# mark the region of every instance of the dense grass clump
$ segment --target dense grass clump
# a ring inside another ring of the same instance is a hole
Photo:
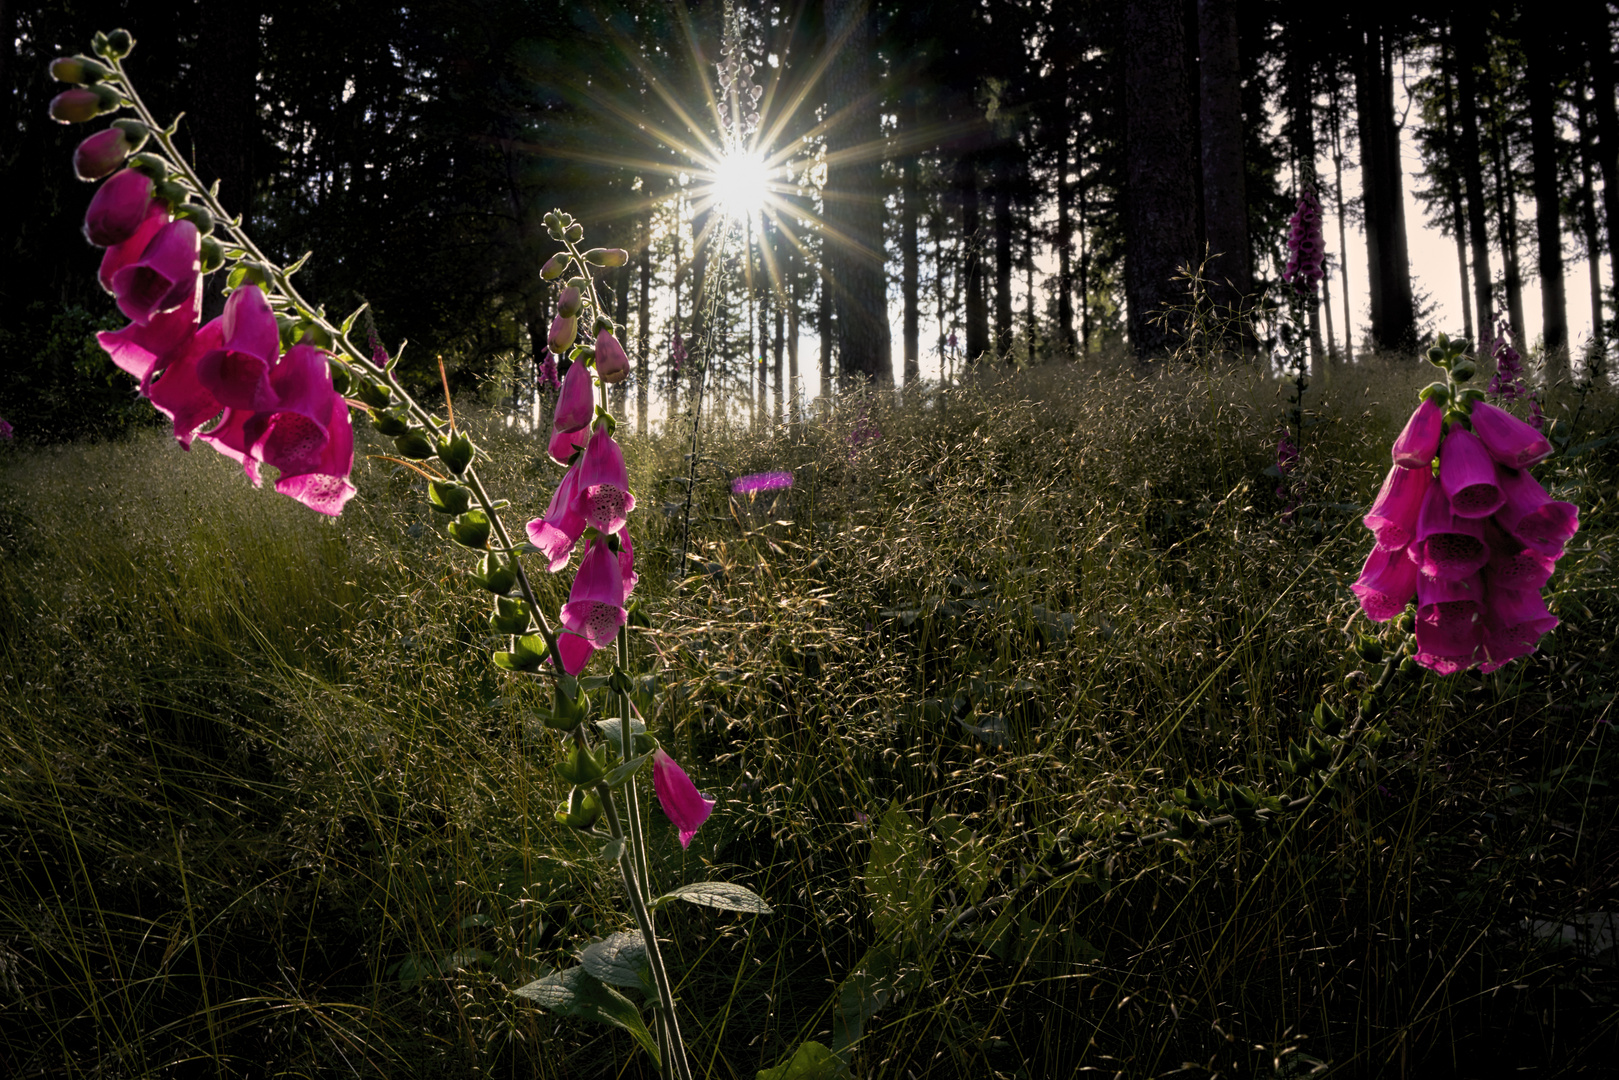
[[[766,919],[688,908],[664,916],[692,1054],[704,1076],[751,1077],[807,1038],[849,1042],[856,1076],[1250,1075],[1474,1073],[1506,1062],[1554,1072],[1596,1067],[1617,1049],[1613,936],[1601,916],[1619,910],[1612,654],[1619,614],[1611,573],[1619,408],[1603,391],[1567,398],[1565,453],[1536,472],[1582,508],[1583,527],[1552,585],[1562,625],[1533,657],[1496,675],[1396,680],[1383,715],[1388,737],[1305,811],[1156,838],[1176,788],[1218,780],[1279,799],[1301,791],[1280,763],[1320,702],[1347,709],[1375,671],[1347,650],[1354,578],[1371,541],[1359,523],[1423,373],[1406,362],[1339,370],[1332,398],[1307,393],[1298,467],[1273,477],[1284,390],[1251,372],[1160,377],[1067,367],[891,403],[849,399],[828,417],[770,432],[705,431],[688,513],[684,440],[630,441],[640,602],[653,625],[632,635],[637,677],[658,703],[648,722],[720,805],[687,853],[653,814],[657,885],[721,877],[754,887],[777,911]],[[602,1075],[651,1070],[626,1037],[540,1013],[509,992],[628,921],[592,842],[554,824],[556,736],[535,721],[540,687],[492,669],[484,599],[472,591],[415,474],[375,459],[357,472],[362,494],[335,523],[245,482],[228,461],[145,438],[11,454],[0,487],[0,1070],[10,1075]],[[496,465],[484,477],[521,520],[541,510],[557,477],[538,444],[491,422],[478,435]],[[733,497],[735,475],[791,468],[791,490]]]

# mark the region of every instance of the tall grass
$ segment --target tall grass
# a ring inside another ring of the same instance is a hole
[[[1285,390],[1247,372],[1154,377],[1074,367],[922,396],[902,409],[875,400],[789,430],[708,433],[694,493],[691,549],[682,560],[684,442],[631,442],[640,598],[654,625],[633,638],[638,676],[656,687],[654,727],[720,805],[687,853],[654,814],[659,884],[721,876],[756,888],[777,911],[766,919],[688,908],[666,921],[694,1059],[706,1075],[750,1077],[805,1039],[848,1033],[850,992],[876,987],[852,1061],[857,1076],[1249,1075],[1474,1073],[1507,1062],[1572,1073],[1614,1051],[1614,954],[1552,945],[1551,934],[1618,907],[1612,648],[1619,620],[1610,567],[1616,458],[1611,396],[1587,395],[1567,455],[1540,471],[1581,503],[1584,526],[1555,581],[1561,626],[1534,657],[1495,676],[1400,682],[1388,742],[1352,770],[1344,798],[1265,830],[1215,829],[1196,839],[1127,844],[1190,777],[1284,791],[1279,761],[1318,700],[1350,697],[1367,674],[1344,646],[1367,535],[1358,523],[1422,373],[1406,362],[1340,371],[1332,400],[1307,400],[1302,460],[1284,500],[1269,475]],[[625,1038],[539,1013],[509,992],[624,922],[593,845],[554,825],[553,736],[534,720],[538,688],[490,669],[485,615],[412,474],[373,460],[345,517],[332,523],[245,482],[228,461],[145,439],[14,454],[0,475],[0,1070],[10,1075],[639,1075],[649,1068]],[[555,476],[540,447],[491,424],[492,485],[524,514],[541,510]],[[796,473],[791,491],[733,498],[731,476],[785,467]]]

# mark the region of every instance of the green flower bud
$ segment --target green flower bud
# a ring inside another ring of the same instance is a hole
[[[190,192],[187,187],[174,181],[164,181],[155,185],[154,196],[177,208],[186,203],[190,196]]]
[[[372,423],[379,434],[389,437],[397,437],[402,436],[410,430],[409,424],[406,419],[393,410],[374,410],[369,413]]]
[[[294,334],[295,343],[310,345],[329,352],[332,348],[332,339],[326,329],[318,323],[305,319],[296,324]]]
[[[225,261],[224,250],[217,240],[210,236],[205,238],[201,241],[200,254],[201,273],[207,274],[222,267]]]
[[[546,721],[547,725],[560,730],[570,730],[586,720],[589,714],[589,697],[581,690],[577,682],[571,678],[558,678],[554,694],[552,715]]]
[[[558,252],[549,258],[542,266],[540,272],[541,279],[549,281],[557,279],[565,272],[568,262],[569,256],[567,252]]]
[[[553,766],[555,773],[566,782],[578,786],[593,786],[607,774],[602,761],[575,742],[571,750],[564,759]]]
[[[210,235],[214,228],[214,219],[212,213],[206,207],[189,202],[185,202],[176,208],[175,216],[176,220],[191,220],[195,225],[200,233],[205,236]]]
[[[161,157],[151,153],[138,153],[131,157],[127,163],[130,168],[151,178],[155,183],[165,181],[169,174],[168,163]]]
[[[627,264],[629,254],[624,249],[616,248],[593,248],[583,253],[584,259],[592,264],[607,267],[621,267]]]
[[[510,595],[517,583],[516,574],[512,567],[503,562],[491,551],[485,556],[480,569],[469,574],[474,583],[483,589],[499,596]]]
[[[581,225],[575,224],[566,227],[563,239],[569,243],[577,243],[582,239],[584,230]]]
[[[453,516],[464,513],[471,507],[472,495],[471,490],[453,482],[445,481],[430,481],[428,488],[429,503],[435,511]]]
[[[576,318],[580,314],[583,307],[583,301],[580,288],[570,283],[567,287],[563,288],[559,294],[557,302],[557,314],[564,318]]]
[[[509,598],[501,596],[496,598],[496,606],[489,619],[490,629],[497,633],[523,635],[529,630],[531,623],[531,614],[527,604],[522,598]]]
[[[1448,403],[1450,394],[1448,385],[1443,382],[1434,382],[1423,388],[1419,393],[1419,400],[1424,401],[1434,397],[1442,405]]]
[[[1438,367],[1445,368],[1448,357],[1445,350],[1436,345],[1428,349],[1426,353],[1427,360],[1432,364]]]
[[[433,447],[421,430],[409,430],[395,438],[395,449],[401,456],[411,460],[425,460],[435,455]]]
[[[358,380],[355,390],[356,397],[365,404],[373,409],[385,409],[390,403],[390,392],[387,387],[369,379]]]
[[[110,126],[123,132],[131,148],[130,152],[133,153],[141,149],[150,135],[150,128],[143,122],[137,119],[129,118],[121,118],[111,122]]]
[[[541,669],[547,650],[544,638],[537,634],[521,636],[516,640],[512,652],[498,651],[493,654],[493,662],[502,669],[521,672],[536,672]],[[548,717],[545,722],[550,726],[550,721]]]
[[[458,475],[463,474],[470,466],[476,455],[475,448],[468,437],[460,433],[453,433],[447,437],[439,437],[437,448],[437,456],[450,471]]]
[[[102,43],[97,50],[101,55],[109,59],[120,59],[126,56],[132,51],[135,41],[131,34],[127,30],[117,29],[107,34],[101,39]]]
[[[476,550],[486,549],[491,529],[491,524],[486,514],[481,510],[474,509],[462,514],[449,524],[448,531],[452,539],[463,546]]]
[[[49,67],[50,74],[57,81],[79,85],[96,82],[110,75],[111,71],[97,61],[81,54],[71,57],[60,57],[52,61]]]
[[[559,823],[576,829],[589,830],[601,815],[602,809],[596,793],[575,787],[572,792],[568,803],[560,806],[554,816]]]
[[[1458,382],[1465,382],[1471,379],[1476,373],[1476,366],[1473,360],[1464,356],[1456,361],[1451,368],[1451,377]]]

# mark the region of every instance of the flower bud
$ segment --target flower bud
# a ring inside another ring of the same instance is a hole
[[[571,284],[562,289],[558,297],[557,308],[558,315],[568,318],[573,318],[579,315],[582,310],[583,302],[580,289]]]
[[[84,231],[88,240],[96,246],[110,247],[130,238],[147,216],[154,190],[151,179],[131,169],[125,169],[104,182],[92,198],[86,212]]]
[[[493,661],[495,665],[507,670],[526,672],[536,672],[540,670],[548,649],[542,636],[536,634],[518,637],[511,652],[498,651],[493,654]]]
[[[206,274],[218,269],[222,266],[225,260],[224,251],[219,242],[211,237],[206,237],[201,241],[200,252],[200,262],[201,272]]]
[[[355,396],[362,402],[373,409],[384,409],[390,404],[390,392],[388,388],[367,378],[358,382],[355,388]]]
[[[1456,361],[1451,368],[1451,376],[1458,382],[1464,382],[1470,380],[1476,373],[1476,366],[1473,360],[1464,356]]]
[[[543,280],[551,281],[559,278],[566,269],[569,257],[568,252],[558,252],[549,258],[542,266],[540,274]]]
[[[469,510],[448,525],[448,531],[452,539],[466,547],[478,550],[487,548],[492,525],[483,510]]]
[[[97,52],[110,59],[120,59],[129,54],[135,43],[133,37],[127,30],[118,29],[104,35],[98,34],[95,39]]]
[[[131,145],[131,154],[139,150],[145,143],[150,134],[151,129],[143,122],[137,119],[125,117],[112,121],[110,127],[123,131]]]
[[[81,55],[70,57],[60,57],[52,61],[49,67],[50,75],[58,81],[77,85],[96,82],[110,74],[109,69],[91,58]]]
[[[449,436],[440,438],[436,447],[437,456],[450,471],[458,475],[463,474],[475,458],[475,448],[468,437],[459,433],[454,433]]]
[[[61,123],[79,123],[86,122],[117,106],[117,94],[99,87],[76,87],[58,94],[50,103],[49,112],[51,118]],[[104,94],[111,94],[112,99],[110,103],[105,99]]]
[[[595,347],[595,365],[598,378],[604,383],[615,384],[623,381],[629,371],[629,361],[622,346],[610,331],[604,330],[597,335]]]
[[[435,511],[451,515],[458,515],[464,513],[470,508],[472,493],[469,489],[450,481],[430,481],[428,489],[428,499],[431,506]]]
[[[187,203],[190,193],[187,187],[175,181],[167,180],[158,183],[154,189],[154,196],[168,203],[175,209]]]
[[[523,635],[529,630],[531,623],[531,614],[526,601],[521,598],[509,598],[501,596],[496,598],[495,608],[489,619],[489,625],[492,631],[497,633]]]
[[[490,552],[485,556],[480,569],[469,574],[474,583],[481,588],[500,596],[510,595],[516,585],[516,575],[512,567],[500,561],[494,553]]]
[[[129,168],[149,177],[154,183],[166,180],[169,172],[167,162],[159,156],[149,153],[138,153],[129,159]]]
[[[595,793],[577,787],[572,790],[568,804],[560,805],[555,815],[556,822],[581,830],[589,830],[602,813],[601,805]]]
[[[84,139],[75,150],[73,161],[76,175],[82,180],[91,181],[102,179],[118,169],[130,154],[132,147],[124,132],[115,128],[108,128]]]
[[[609,333],[615,332],[616,328],[612,320],[604,315],[598,314],[593,322],[592,335],[598,335],[605,331]]]
[[[564,241],[571,243],[577,243],[582,239],[583,233],[583,226],[578,224],[574,224],[567,227],[564,233]]]
[[[563,316],[559,314],[553,321],[548,336],[548,344],[551,351],[559,355],[565,354],[572,345],[577,335],[577,319]]]
[[[584,259],[594,265],[606,267],[621,267],[627,264],[629,254],[624,249],[614,248],[593,248],[583,253]]]
[[[601,759],[575,742],[570,752],[562,761],[556,763],[553,768],[557,775],[567,783],[586,786],[593,785],[607,774]]]
[[[379,434],[388,437],[400,437],[410,430],[407,421],[397,413],[392,410],[374,410],[369,414],[373,425]]]
[[[193,203],[186,202],[179,205],[175,213],[175,219],[192,220],[200,233],[205,236],[210,234],[214,227],[214,219],[212,213],[206,207]]]
[[[424,460],[433,456],[434,452],[432,445],[420,430],[407,430],[405,433],[395,438],[396,451],[403,457],[412,460]]]

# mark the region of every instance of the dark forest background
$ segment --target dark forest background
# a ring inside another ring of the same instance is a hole
[[[771,148],[799,141],[778,182],[777,217],[726,275],[726,323],[751,408],[793,409],[800,381],[827,391],[858,378],[916,380],[924,352],[1020,363],[1055,362],[1124,344],[1142,358],[1164,354],[1181,328],[1161,311],[1188,303],[1181,267],[1204,264],[1210,305],[1238,310],[1277,279],[1288,217],[1300,188],[1315,186],[1327,211],[1365,230],[1368,264],[1343,266],[1344,235],[1331,236],[1326,302],[1311,315],[1316,363],[1349,360],[1364,347],[1414,347],[1428,330],[1409,266],[1399,153],[1415,146],[1425,166],[1419,198],[1456,245],[1466,335],[1487,338],[1502,317],[1522,333],[1524,284],[1539,277],[1547,377],[1569,373],[1569,305],[1590,303],[1595,331],[1587,362],[1601,364],[1614,317],[1610,284],[1619,274],[1619,133],[1613,73],[1614,12],[1602,1],[1543,8],[1428,3],[1377,16],[1367,7],[1200,0],[878,3],[830,0],[739,8],[744,57],[757,63]],[[0,349],[10,370],[0,410],[40,439],[78,436],[132,421],[128,390],[85,337],[116,318],[93,280],[96,254],[77,234],[92,187],[71,180],[68,157],[85,130],[48,121],[48,59],[84,49],[91,31],[126,25],[139,41],[131,70],[159,116],[186,111],[180,138],[268,251],[290,260],[313,248],[306,289],[340,314],[368,300],[385,343],[412,342],[406,365],[424,374],[442,354],[461,388],[492,379],[516,396],[526,387],[550,296],[535,269],[551,253],[538,217],[561,206],[588,223],[590,241],[634,253],[608,283],[637,364],[637,419],[679,405],[667,368],[671,332],[689,332],[707,268],[700,205],[686,232],[669,226],[691,213],[694,165],[671,145],[708,127],[724,12],[720,5],[449,0],[404,6],[365,0],[228,4],[0,0],[0,26],[15,48],[0,52],[6,192]],[[1590,298],[1566,296],[1564,262],[1593,260]],[[1344,275],[1370,286],[1370,324],[1347,303]],[[890,342],[884,296],[904,305],[902,340]],[[798,357],[798,337],[820,333],[819,357]]]

